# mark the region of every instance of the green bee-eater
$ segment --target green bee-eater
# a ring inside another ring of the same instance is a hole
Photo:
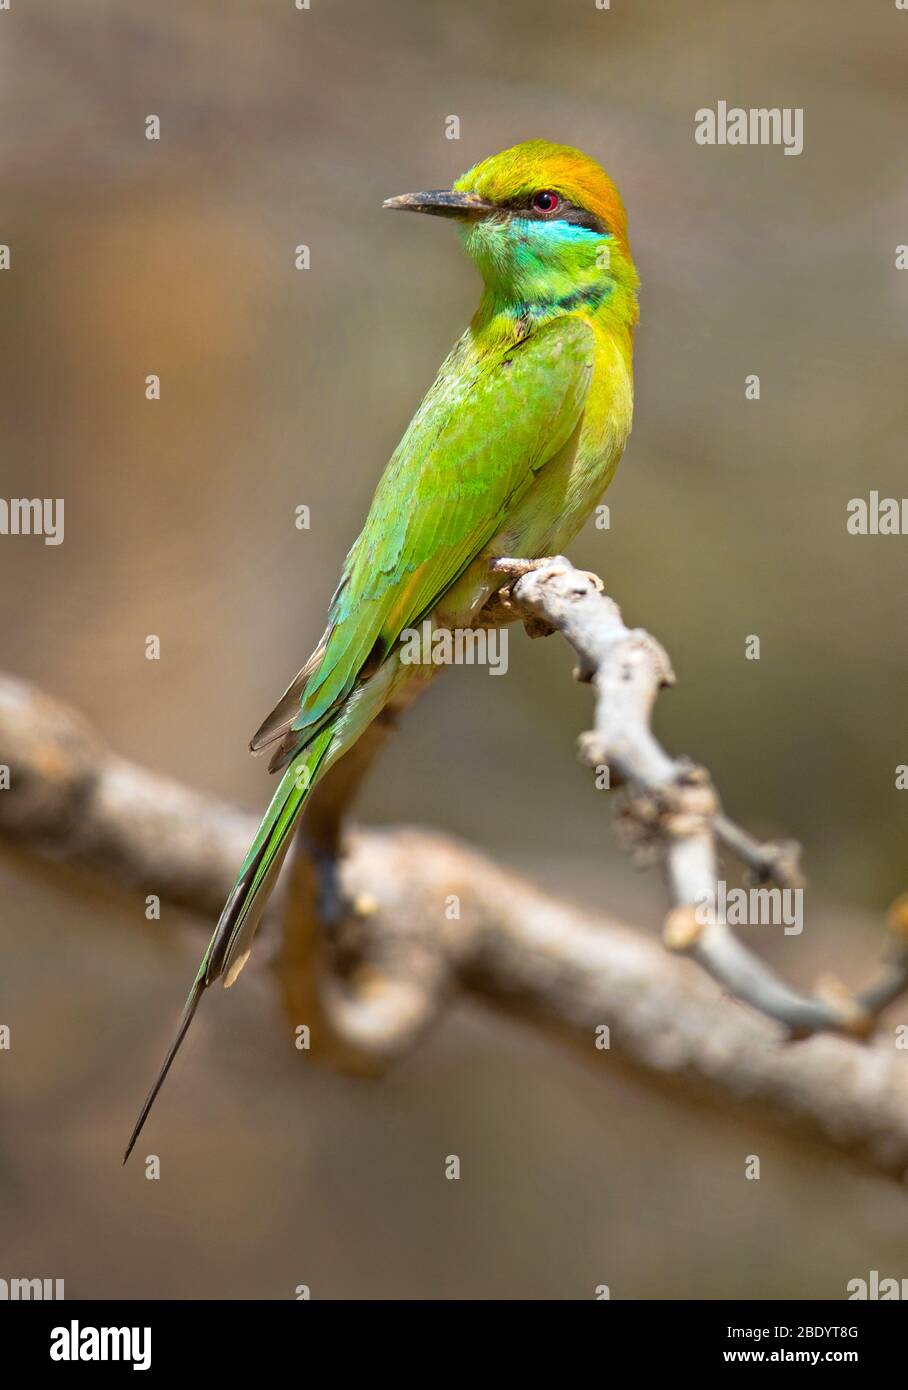
[[[503,555],[534,559],[562,551],[573,538],[611,480],[627,440],[632,418],[632,340],[637,317],[637,276],[627,238],[626,215],[616,187],[597,163],[572,148],[531,140],[483,161],[457,180],[452,190],[401,195],[383,206],[452,218],[483,279],[483,294],[474,318],[443,364],[378,483],[364,527],[349,552],[329,612],[327,629],[309,659],[252,740],[252,750],[272,748],[271,769],[284,772],[199,967],[173,1044],[138,1118],[126,1155],[130,1153],[205,989],[218,978],[231,985],[241,969],[308,794],[331,765],[346,753],[404,683],[420,678],[420,668],[399,660],[401,633],[430,617],[435,628],[468,628],[504,579],[490,574],[490,559]]]

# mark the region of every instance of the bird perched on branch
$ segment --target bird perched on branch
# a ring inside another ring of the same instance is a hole
[[[444,363],[379,481],[364,527],[347,556],[323,637],[251,742],[252,749],[271,751],[270,769],[283,774],[202,960],[174,1040],[140,1114],[126,1153],[128,1157],[206,988],[218,978],[232,985],[248,955],[258,923],[309,794],[328,768],[345,754],[405,683],[421,678],[419,668],[400,661],[400,634],[429,617],[438,628],[468,628],[506,577],[490,572],[490,559],[503,556],[539,558],[565,549],[612,479],[630,430],[632,413],[632,344],[637,315],[637,277],[627,237],[626,215],[616,187],[599,165],[575,149],[532,140],[482,161],[447,190],[400,195],[383,206],[452,219],[484,282],[479,309]]]

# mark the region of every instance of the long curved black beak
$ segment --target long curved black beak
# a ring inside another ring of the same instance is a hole
[[[401,195],[385,200],[382,206],[387,209],[411,211],[459,219],[473,219],[497,211],[496,205],[485,201],[474,194],[449,190],[435,190]]]

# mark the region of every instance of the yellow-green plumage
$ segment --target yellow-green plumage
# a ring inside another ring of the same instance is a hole
[[[579,529],[613,477],[630,429],[632,410],[632,338],[637,316],[637,278],[629,248],[624,210],[615,187],[599,166],[575,150],[533,140],[485,161],[464,175],[450,192],[404,196],[385,205],[454,218],[485,283],[480,308],[438,374],[378,484],[363,530],[348,554],[323,639],[253,740],[253,749],[271,748],[271,766],[284,773],[200,966],[178,1033],[129,1141],[128,1156],[205,988],[222,975],[230,985],[242,965],[311,786],[343,755],[406,682],[426,679],[425,671],[398,660],[400,634],[430,616],[438,627],[461,628],[470,625],[502,579],[490,576],[489,559],[502,555],[533,558],[563,550]]]

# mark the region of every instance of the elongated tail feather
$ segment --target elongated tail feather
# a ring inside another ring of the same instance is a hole
[[[143,1105],[124,1155],[126,1162],[141,1132],[152,1106],[191,1023],[204,990],[223,974],[226,987],[234,982],[246,960],[270,891],[292,839],[292,833],[318,775],[319,769],[334,735],[333,726],[322,730],[285,772],[248,853],[204,955],[190,992],[173,1042]]]
[[[125,1151],[123,1159],[125,1165],[140,1134],[156,1097],[167,1076],[171,1065],[191,1023],[205,988],[204,982],[197,978],[188,997],[176,1034],[153,1085],[144,1102]]]
[[[226,988],[234,983],[246,958],[272,887],[291,841],[293,829],[317,778],[320,766],[334,735],[334,728],[330,726],[322,730],[285,772],[240,871],[237,881],[226,904],[202,964],[205,986],[209,985],[223,974]]]

